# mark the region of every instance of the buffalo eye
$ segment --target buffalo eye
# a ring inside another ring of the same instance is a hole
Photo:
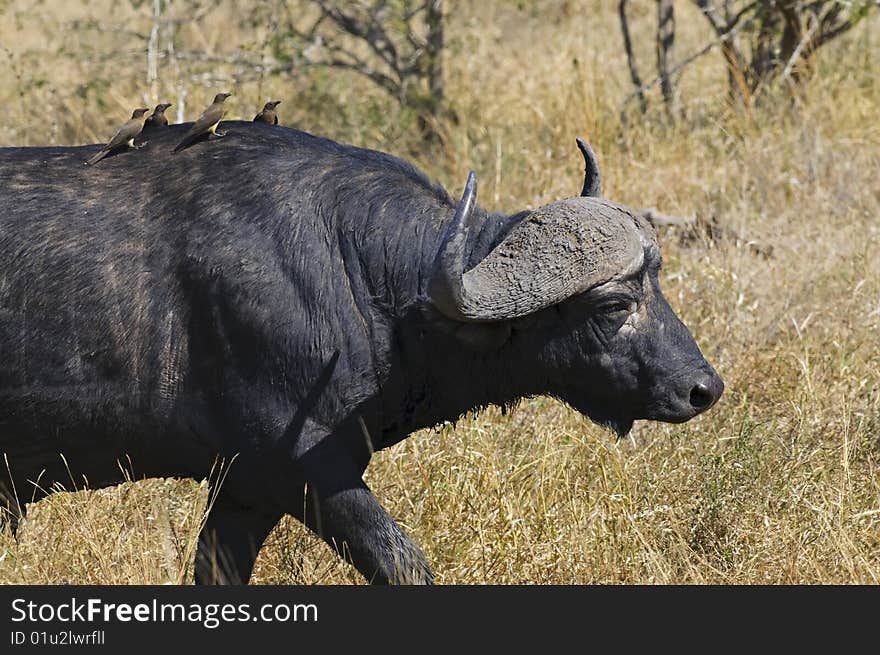
[[[585,293],[570,299],[560,307],[565,317],[572,322],[573,326],[578,325],[585,321],[590,323],[602,333],[609,337],[616,333],[630,315],[637,309],[638,302],[632,294],[617,292],[594,292]]]
[[[595,314],[607,316],[614,316],[622,313],[628,315],[634,312],[636,308],[636,303],[633,299],[626,297],[607,298],[596,305]]]
[[[593,314],[595,319],[602,327],[606,332],[616,332],[636,309],[638,304],[631,298],[627,297],[614,297],[604,299],[595,306]]]

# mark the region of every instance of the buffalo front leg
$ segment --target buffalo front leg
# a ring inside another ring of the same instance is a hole
[[[370,449],[364,445],[363,436],[346,440],[342,433],[321,434],[321,429],[306,429],[296,425],[298,436],[294,459],[307,485],[306,503],[294,514],[341,556],[352,564],[372,584],[432,584],[433,575],[421,550],[387,513],[364,482],[362,476],[370,457]]]
[[[343,489],[322,498],[319,488],[311,488],[307,496],[307,511],[306,524],[345,559],[350,561],[371,584],[433,584],[433,575],[425,557],[420,549],[387,513],[363,482],[359,480],[359,484],[353,488]]]
[[[268,512],[242,506],[227,498],[221,492],[214,501],[199,537],[195,568],[195,584],[247,584],[258,553],[264,541],[281,517],[281,513]]]

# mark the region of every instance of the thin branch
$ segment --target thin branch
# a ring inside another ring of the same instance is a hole
[[[405,37],[414,50],[422,50],[427,47],[427,40],[423,38],[413,29],[414,21],[418,14],[426,11],[430,9],[434,11],[433,5],[437,4],[437,0],[426,0],[412,9],[408,9],[410,2],[405,3],[405,8],[402,17],[402,22],[407,26]]]
[[[843,4],[835,4],[830,8],[820,20],[820,27],[823,31],[832,27],[836,22],[841,13],[843,12],[844,6]],[[817,7],[813,9],[813,13],[818,17]]]
[[[378,71],[362,63],[354,63],[341,60],[332,60],[328,61],[323,61],[311,62],[311,65],[321,67],[332,67],[350,70],[361,74],[367,77],[376,83],[394,97],[399,97],[400,87],[394,80]]]
[[[176,109],[177,117],[176,122],[180,123],[184,121],[186,106],[187,88],[181,81],[181,74],[179,61],[177,57],[175,43],[175,22],[169,22],[167,28],[167,55],[171,60],[174,77],[177,87],[177,94]]]
[[[311,58],[304,52],[304,61],[306,65],[317,67],[328,67],[345,69],[360,73],[378,85],[395,98],[400,98],[402,87],[399,82],[372,67],[365,61],[350,51],[338,45],[331,43],[323,43],[322,48],[330,54],[330,59],[316,58]]]
[[[853,10],[859,12],[855,16],[851,15],[845,20],[832,29],[828,30],[823,29],[813,44],[812,49],[814,50],[853,28],[872,8],[880,8],[880,0],[876,0],[872,3],[866,4],[858,10]]]
[[[690,226],[694,225],[697,221],[696,216],[691,216],[685,217],[666,214],[660,212],[654,207],[641,209],[639,213],[644,218],[656,228],[673,226],[677,227]]]
[[[325,15],[333,21],[344,31],[363,40],[379,58],[383,61],[396,73],[399,69],[397,52],[384,30],[368,12],[372,24],[368,26],[351,14],[344,13],[339,7],[329,5],[325,0],[312,0]]]
[[[846,20],[833,29],[827,31],[823,31],[817,38],[813,49],[816,49],[851,29],[857,23],[850,18]]]
[[[752,10],[761,4],[763,0],[755,0],[748,4],[738,12],[731,17],[726,21],[725,32],[727,32],[734,28],[745,15]]]
[[[158,72],[157,57],[158,43],[162,14],[161,0],[154,0],[153,7],[153,23],[147,47],[147,67],[146,80],[147,86],[150,90],[150,103],[156,102],[158,93]]]
[[[387,51],[389,57],[394,63],[394,68],[398,68],[399,57],[398,52],[393,40],[387,33],[383,24],[380,19],[381,14],[387,7],[387,2],[384,0],[379,0],[372,8],[367,11],[367,16],[371,25],[370,34],[373,40]]]
[[[718,12],[718,8],[707,0],[694,0],[695,3],[707,19],[718,37],[728,33],[735,28],[743,17],[754,9],[766,2],[766,0],[754,0],[746,5],[732,16],[722,20]]]
[[[208,55],[201,52],[184,52],[175,52],[174,58],[178,60],[231,65],[250,69],[256,72],[261,72],[265,74],[272,74],[292,71],[296,67],[291,63],[281,64],[275,60],[259,61],[255,61],[243,58],[235,55],[229,56]],[[168,57],[167,53],[160,53],[159,57],[164,58]]]
[[[66,25],[71,31],[82,30],[89,30],[104,33],[120,34],[125,36],[132,37],[145,41],[149,41],[150,35],[141,33],[130,29],[109,25],[93,20],[73,20]]]
[[[729,30],[725,30],[726,23],[719,18],[717,8],[707,0],[694,0],[697,6],[705,16],[716,33],[716,35],[721,36]]]
[[[819,26],[818,23],[814,23],[804,35],[797,45],[785,66],[782,74],[783,78],[790,80],[792,68],[800,57],[806,46],[811,42],[812,38]]]
[[[637,96],[639,100],[640,108],[643,114],[647,112],[647,100],[644,94],[644,88],[638,71],[629,30],[628,19],[626,13],[627,0],[619,0],[618,9],[619,18],[629,70],[632,82],[636,89],[624,102],[632,96]]]
[[[444,98],[444,86],[442,60],[445,40],[443,18],[443,9],[442,0],[429,0],[426,4],[427,40],[428,48],[419,52],[419,59],[425,53],[428,57],[428,81],[430,94],[438,103]]]
[[[668,71],[668,76],[673,76],[683,68],[691,63],[695,60],[711,51],[714,48],[733,38],[740,28],[735,28],[718,39],[708,44],[701,49],[680,62]],[[632,98],[643,94],[661,82],[661,77],[657,76],[650,82],[641,86],[626,96],[622,104],[628,103]]]
[[[674,98],[674,87],[672,79],[668,71],[669,59],[674,47],[675,33],[675,16],[672,0],[657,0],[657,15],[658,19],[656,41],[656,48],[657,68],[664,104],[667,110],[671,114]]]

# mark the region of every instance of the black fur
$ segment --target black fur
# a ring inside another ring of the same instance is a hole
[[[0,449],[10,462],[1,487],[13,509],[71,482],[69,472],[94,489],[121,481],[119,461],[136,476],[206,476],[219,456],[229,467],[199,546],[198,582],[247,581],[257,549],[280,516],[292,513],[349,555],[364,575],[375,582],[429,582],[432,577],[425,558],[375,500],[360,478],[373,451],[390,446],[416,430],[491,404],[511,405],[524,396],[551,393],[622,432],[634,418],[684,419],[682,412],[665,415],[653,370],[668,368],[690,385],[693,371],[712,371],[664,300],[651,306],[676,339],[663,347],[648,331],[623,343],[597,336],[596,297],[583,297],[504,326],[463,328],[435,312],[425,294],[433,260],[455,206],[446,192],[410,165],[386,154],[343,145],[288,128],[226,121],[227,138],[200,142],[172,157],[171,150],[190,125],[174,125],[155,133],[141,150],[115,154],[93,169],[81,165],[98,147],[0,148]],[[470,241],[472,264],[480,260],[522,216],[489,215],[478,208]],[[656,271],[646,269],[631,290],[656,287]]]

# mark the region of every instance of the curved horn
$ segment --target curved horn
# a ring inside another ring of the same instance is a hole
[[[581,194],[582,197],[601,197],[601,178],[596,157],[590,146],[582,138],[577,137],[576,142],[585,160],[585,176],[583,188]]]
[[[429,289],[429,294],[434,305],[445,315],[456,320],[466,320],[460,309],[464,304],[463,274],[466,261],[466,246],[471,212],[475,204],[477,185],[475,172],[470,170],[461,199],[434,262],[434,270]]]
[[[640,268],[644,260],[643,239],[653,238],[644,233],[638,218],[631,210],[606,200],[593,198],[573,198],[548,205],[533,212],[512,228],[502,242],[471,270],[464,272],[467,230],[463,225],[473,206],[475,179],[469,178],[465,193],[435,261],[435,270],[430,289],[431,300],[444,315],[455,320],[469,322],[492,322],[512,319],[533,313],[615,278],[627,276]]]

